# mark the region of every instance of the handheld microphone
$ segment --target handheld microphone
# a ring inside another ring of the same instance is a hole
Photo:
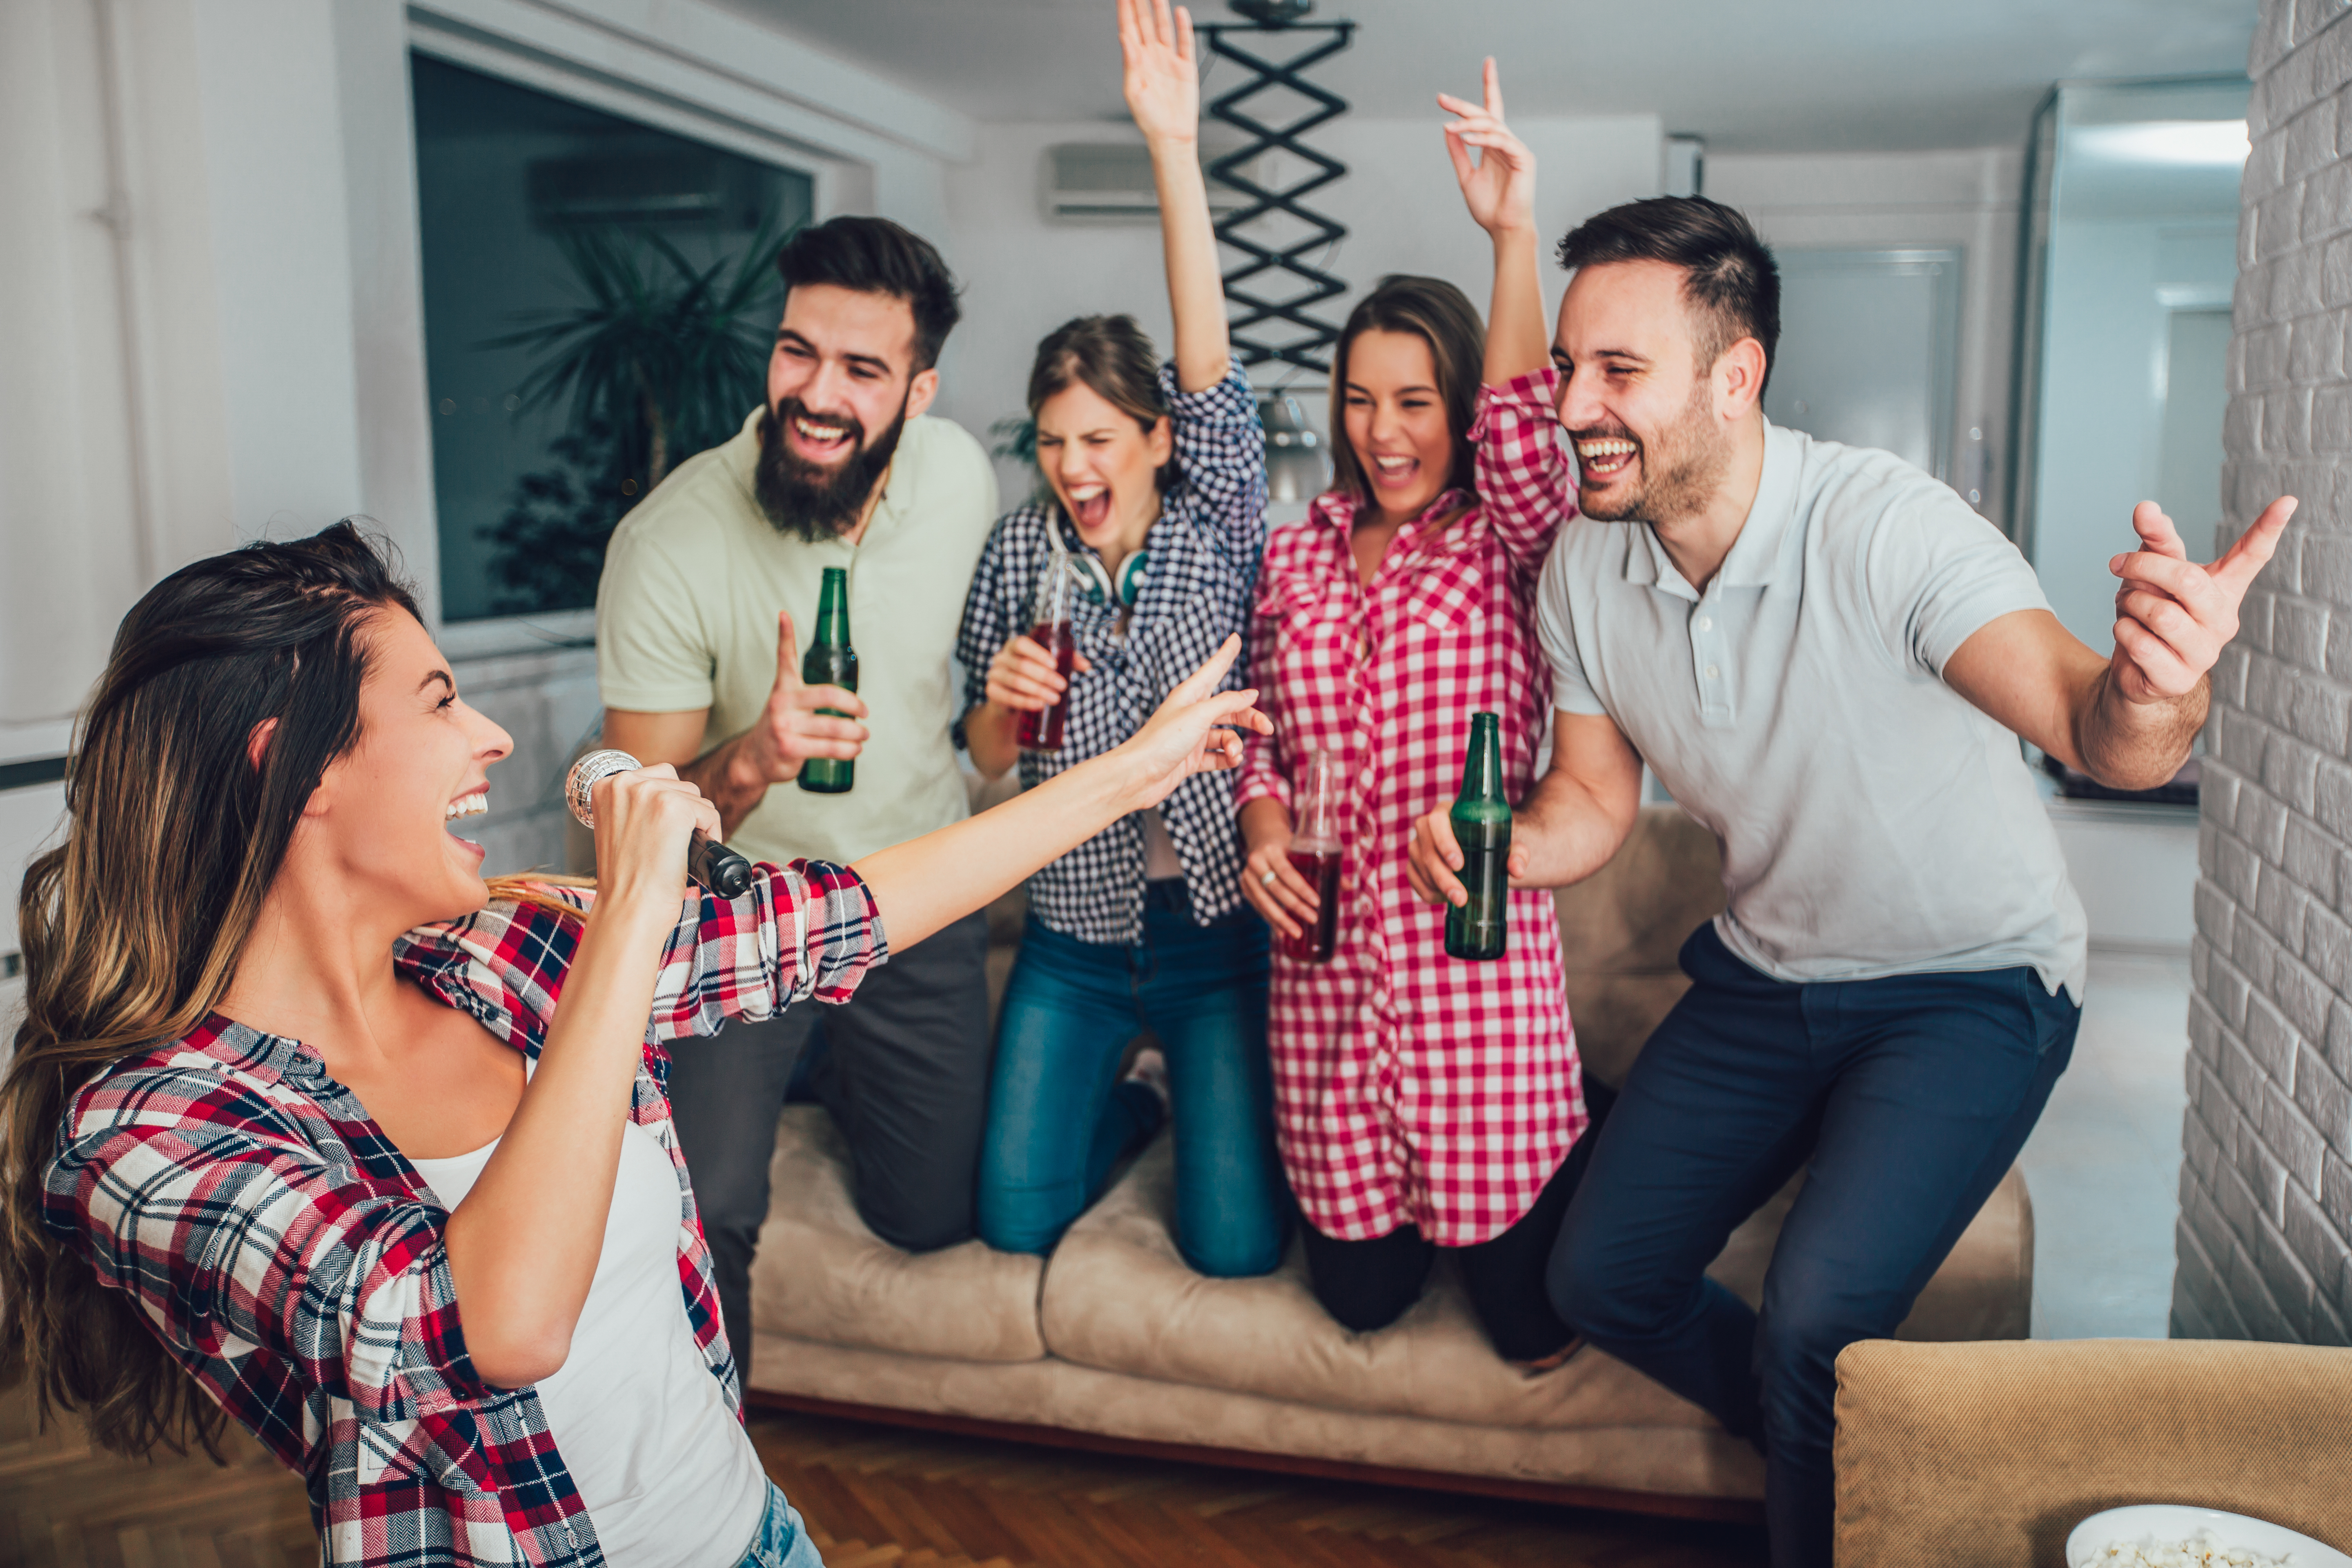
[[[753,874],[751,861],[698,830],[692,836],[688,855],[688,873],[695,882],[725,899],[738,897],[749,888]],[[594,814],[591,791],[597,783],[614,774],[639,769],[643,764],[625,752],[605,749],[584,753],[573,763],[566,781],[565,796],[572,815],[584,826],[594,827]]]

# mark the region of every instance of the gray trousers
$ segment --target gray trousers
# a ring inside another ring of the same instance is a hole
[[[725,1328],[739,1367],[748,1380],[751,1348],[750,1272],[770,1200],[770,1172],[778,1119],[812,1029],[823,1028],[831,1060],[816,1081],[849,1149],[854,1199],[862,1218],[879,1237],[913,1252],[961,1243],[973,1235],[976,1163],[985,1117],[991,1047],[984,915],[975,912],[867,973],[851,1001],[836,1007],[804,1000],[765,1023],[731,1023],[715,1037],[675,1041],[667,1090],[715,1271]]]

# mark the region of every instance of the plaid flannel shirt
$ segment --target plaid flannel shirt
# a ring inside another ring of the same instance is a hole
[[[1237,361],[1223,382],[1195,394],[1179,390],[1172,363],[1162,366],[1160,384],[1172,412],[1173,460],[1179,476],[1147,538],[1148,572],[1124,638],[1119,635],[1119,605],[1080,600],[1072,621],[1076,642],[1093,668],[1073,679],[1064,746],[1055,753],[1022,752],[1018,763],[1024,788],[1118,745],[1139,730],[1162,700],[1231,635],[1246,633],[1251,595],[1265,539],[1265,438],[1250,382]],[[982,552],[966,605],[956,651],[966,670],[965,716],[985,700],[987,668],[1006,640],[1031,628],[1027,611],[1056,526],[1072,552],[1092,553],[1050,498],[1013,510],[998,521]],[[1047,928],[1092,943],[1134,943],[1142,941],[1146,854],[1141,817],[1127,816],[1039,872],[1029,882],[1030,909]],[[1193,920],[1203,926],[1238,908],[1241,853],[1230,774],[1208,772],[1182,781],[1159,807],[1185,874]],[[1246,649],[1218,687],[1222,691],[1247,686]]]
[[[594,1568],[605,1560],[532,1390],[488,1386],[470,1363],[444,1238],[446,1210],[355,1097],[329,1076],[316,1047],[214,1016],[184,1038],[141,1050],[111,1065],[70,1100],[46,1176],[45,1224],[110,1287],[126,1291],[169,1352],[225,1409],[306,1480],[325,1563],[374,1568],[469,1568],[494,1563]],[[763,1018],[804,997],[839,1003],[887,952],[874,903],[854,871],[804,861],[786,870],[762,865],[741,897],[688,900],[666,946],[630,1115],[669,1150],[681,1190],[677,1267],[689,1320],[707,1366],[740,1411],[740,1394],[686,1167],[670,1123],[664,1040],[714,1034],[730,1017]],[[406,932],[394,952],[398,971],[536,1059],[581,933],[578,925],[541,909],[499,902],[467,918]]]
[[[1526,1214],[1588,1122],[1563,979],[1557,912],[1550,892],[1525,888],[1508,893],[1508,950],[1495,963],[1456,963],[1444,954],[1444,915],[1413,895],[1406,874],[1413,820],[1456,795],[1474,710],[1498,712],[1506,792],[1515,803],[1526,795],[1551,704],[1551,675],[1537,642],[1534,594],[1546,556],[1575,507],[1552,409],[1558,374],[1549,368],[1480,392],[1474,495],[1450,489],[1400,530],[1367,586],[1349,547],[1357,504],[1338,491],[1318,498],[1307,519],[1278,529],[1268,545],[1252,637],[1254,667],[1275,734],[1249,739],[1236,798],[1290,800],[1309,751],[1339,757],[1343,850],[1337,948],[1327,965],[1276,958],[1268,1001],[1276,1142],[1305,1218],[1328,1237],[1361,1241],[1414,1224],[1428,1239],[1454,1247],[1490,1240]]]

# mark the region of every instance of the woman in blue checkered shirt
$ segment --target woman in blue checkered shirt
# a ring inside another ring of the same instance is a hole
[[[1079,318],[1040,344],[1028,391],[1047,494],[1000,520],[977,568],[958,644],[969,677],[963,737],[981,773],[994,779],[1017,763],[1030,785],[1121,742],[1207,652],[1244,627],[1265,535],[1264,438],[1248,380],[1231,354],[1215,244],[1197,149],[1200,92],[1191,17],[1163,0],[1119,0],[1126,99],[1150,148],[1162,219],[1176,355],[1167,365],[1128,316]],[[1196,1269],[1223,1277],[1269,1272],[1282,1258],[1289,1207],[1273,1143],[1265,1019],[1268,963],[1265,928],[1242,902],[1232,783],[1223,777],[1188,781],[1158,809],[1127,817],[1032,878],[1028,925],[1003,1008],[980,1173],[979,1231],[995,1247],[1045,1252],[1097,1194],[1118,1158],[1156,1131],[1174,1101],[1178,1247]],[[1092,587],[1071,616],[1077,653],[1066,681],[1045,646],[1030,638],[1032,598],[1042,575],[1059,567],[1054,535]],[[1058,751],[1023,750],[1019,724],[1067,695],[1067,724]],[[1165,1090],[1153,1072],[1118,1079],[1126,1044],[1148,1026],[1165,1047]]]

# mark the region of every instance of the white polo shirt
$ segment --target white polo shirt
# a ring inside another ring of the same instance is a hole
[[[2011,543],[1947,487],[1894,456],[1767,426],[1761,486],[1738,538],[1704,595],[1688,585],[1648,524],[1572,521],[1547,561],[1538,617],[1560,710],[1612,717],[1671,794],[1722,844],[1727,909],[1715,922],[1728,949],[1759,971],[1792,983],[2032,965],[2053,994],[2063,984],[2080,1000],[2086,963],[2086,922],[2051,823],[2014,736],[1942,681],[1944,663],[1979,628],[2011,611],[2048,607],[2034,574]]]

